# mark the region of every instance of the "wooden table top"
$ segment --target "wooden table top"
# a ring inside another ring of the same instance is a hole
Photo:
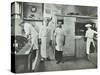
[[[15,54],[16,55],[28,55],[30,53],[32,46],[33,45],[29,42],[27,43],[26,44],[20,51]]]

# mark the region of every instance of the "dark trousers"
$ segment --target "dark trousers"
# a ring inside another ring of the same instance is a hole
[[[38,50],[31,50],[30,55],[30,73],[32,70],[32,63],[34,62],[36,55],[36,51]]]
[[[56,61],[60,61],[58,62],[62,61],[63,53],[63,51],[59,51],[55,50],[55,57]]]
[[[34,60],[36,56],[36,50],[32,50],[31,53],[31,59]]]
[[[94,53],[95,49],[95,48],[92,42],[91,41],[90,48],[90,53]]]

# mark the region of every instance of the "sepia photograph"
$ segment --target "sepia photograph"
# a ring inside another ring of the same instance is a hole
[[[98,12],[98,7],[94,6],[71,5],[63,4],[44,3],[26,2],[20,2],[16,1],[11,3],[11,72],[18,73],[42,72],[59,71],[77,70],[84,69],[97,69],[98,67],[98,59],[97,61],[98,55],[98,48],[97,50],[98,42],[98,17],[97,10]]]

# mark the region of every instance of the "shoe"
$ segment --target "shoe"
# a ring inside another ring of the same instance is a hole
[[[90,54],[86,54],[86,58],[89,62],[89,56],[88,55]]]
[[[64,61],[60,61],[63,63],[64,63]]]
[[[49,57],[45,60],[50,61],[50,58]]]
[[[42,63],[45,59],[43,58],[41,58]]]

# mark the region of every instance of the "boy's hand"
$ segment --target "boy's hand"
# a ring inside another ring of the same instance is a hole
[[[51,39],[49,45],[52,46],[52,41]]]
[[[40,38],[38,42],[39,42],[40,45],[41,43],[41,39]]]

